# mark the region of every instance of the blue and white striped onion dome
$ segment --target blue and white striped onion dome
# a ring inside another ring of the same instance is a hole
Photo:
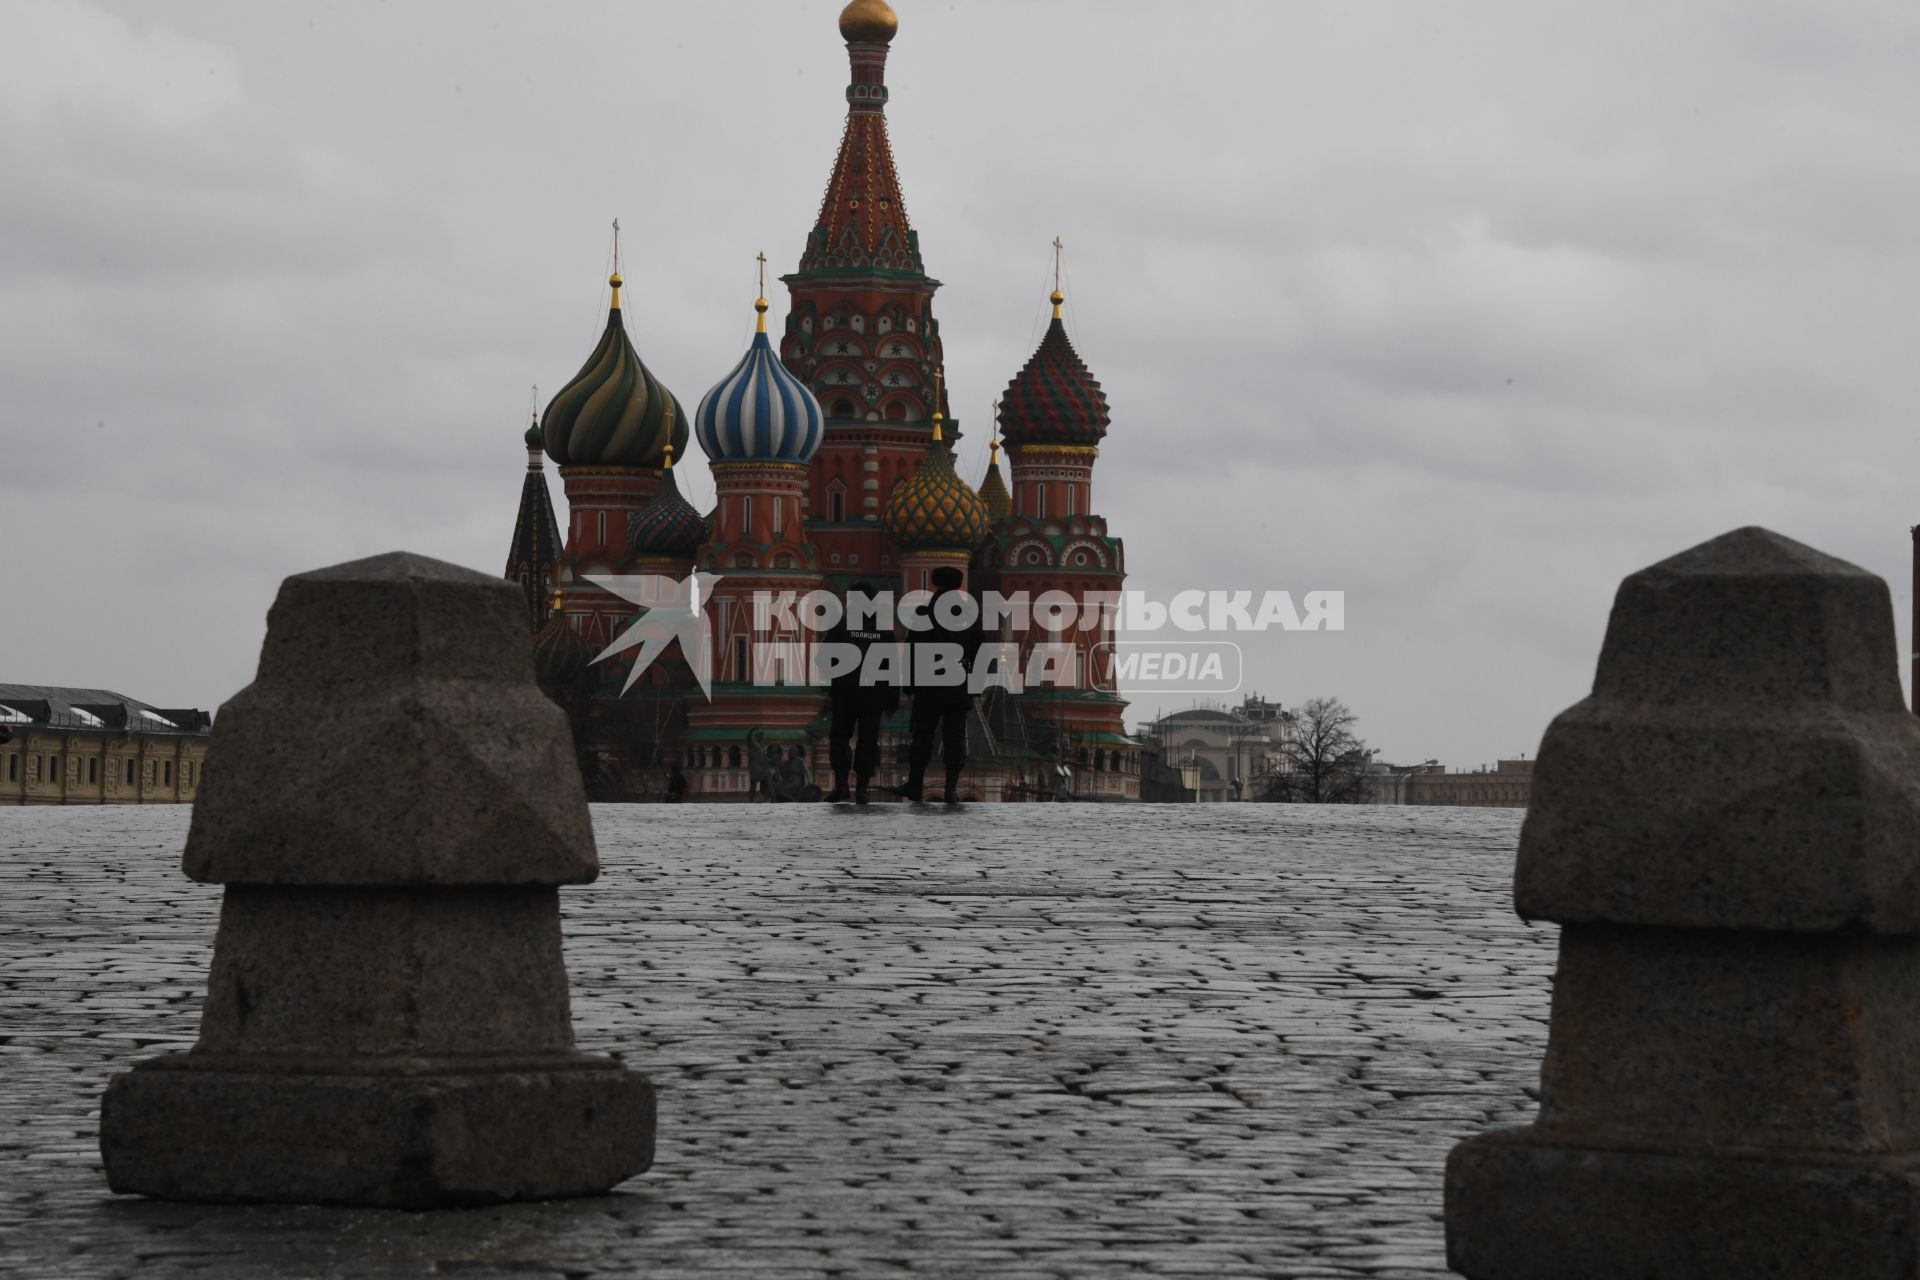
[[[695,416],[695,432],[704,451],[712,461],[773,461],[805,463],[817,452],[824,434],[824,410],[813,393],[784,367],[765,330],[766,299],[762,298],[755,305],[760,314],[759,326],[748,352],[734,369],[702,399]]]

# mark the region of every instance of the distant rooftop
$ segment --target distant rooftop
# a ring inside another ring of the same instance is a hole
[[[26,725],[66,730],[160,734],[203,735],[210,730],[212,714],[195,708],[158,708],[110,690],[100,689],[0,683],[0,725]]]

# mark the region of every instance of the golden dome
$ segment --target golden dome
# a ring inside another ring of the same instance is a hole
[[[891,41],[898,29],[898,18],[891,6],[884,0],[852,0],[843,10],[839,18],[839,31],[846,41],[885,44]]]

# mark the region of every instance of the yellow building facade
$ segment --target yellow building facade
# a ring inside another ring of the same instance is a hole
[[[0,805],[191,803],[202,782],[211,716],[201,710],[155,708],[106,690],[0,684]]]

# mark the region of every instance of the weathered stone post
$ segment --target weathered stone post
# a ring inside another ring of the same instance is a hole
[[[1480,1135],[1452,1151],[1445,1184],[1448,1264],[1473,1280],[1808,1277],[1914,1280],[1920,1270],[1920,721],[1902,703],[1890,593],[1878,577],[1760,528],[1733,531],[1625,579],[1614,605],[1592,695],[1554,720],[1541,748],[1518,856],[1515,898],[1520,915],[1563,924],[1537,1123]]]
[[[111,1080],[101,1111],[101,1150],[112,1189],[166,1198],[330,1203],[420,1208],[601,1192],[650,1166],[654,1140],[654,1096],[646,1079],[574,1048],[556,886],[593,881],[599,867],[566,718],[534,684],[525,598],[515,583],[397,552],[286,579],[272,609],[256,681],[221,708],[184,858],[190,878],[226,885],[199,1041],[191,1051],[151,1059]]]

